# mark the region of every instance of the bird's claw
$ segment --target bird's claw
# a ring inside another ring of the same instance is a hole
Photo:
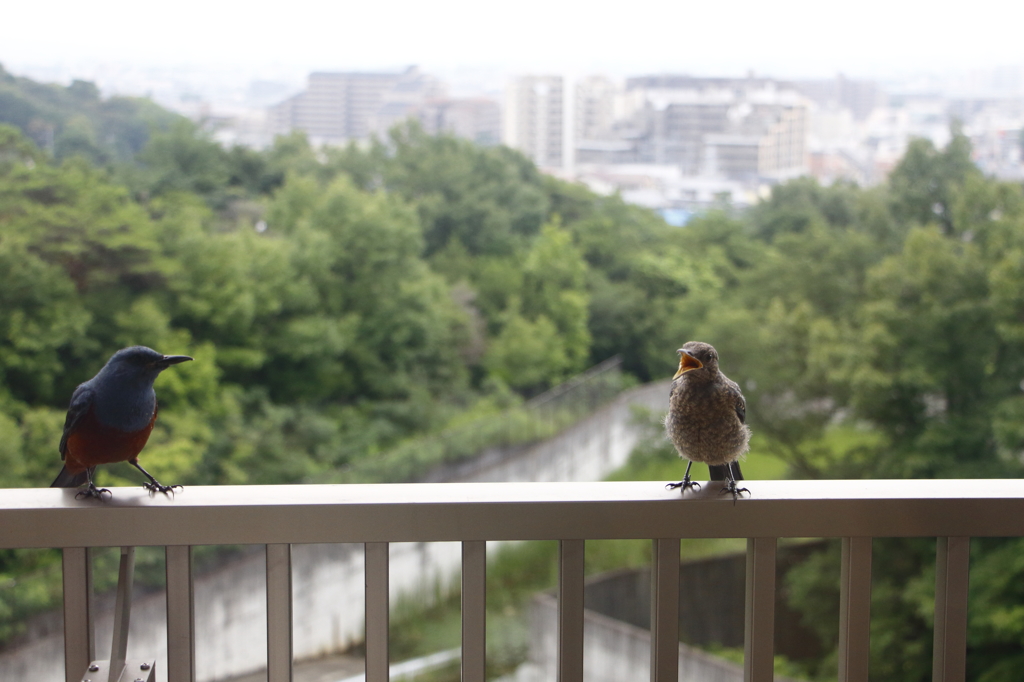
[[[722,489],[719,494],[722,494],[727,492],[732,494],[734,498],[741,497],[743,492],[750,493],[749,489],[742,487],[737,487],[735,481],[729,481]]]
[[[179,485],[173,485],[167,486],[155,481],[151,482],[147,482],[143,483],[143,487],[153,493],[170,493],[174,495],[175,489],[183,489],[183,486]]]
[[[678,483],[670,483],[666,484],[666,489],[672,490],[677,489],[681,489],[680,493],[684,492],[688,488],[692,488],[696,491],[701,490],[701,484],[693,481],[688,476]]]
[[[112,497],[112,494],[110,490],[105,488],[97,488],[94,484],[90,483],[88,487],[76,493],[75,498],[78,499],[89,499],[93,498],[102,499],[104,493]]]

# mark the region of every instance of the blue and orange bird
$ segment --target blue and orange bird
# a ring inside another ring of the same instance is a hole
[[[78,487],[88,484],[78,495],[88,497],[100,497],[109,490],[95,487],[93,475],[97,465],[126,461],[141,471],[148,479],[143,486],[153,492],[171,492],[176,486],[163,486],[138,463],[138,456],[146,444],[157,419],[158,406],[153,385],[156,378],[167,367],[194,359],[183,355],[163,355],[145,346],[134,346],[117,351],[96,375],[76,388],[70,402],[59,447],[64,466],[51,487]]]

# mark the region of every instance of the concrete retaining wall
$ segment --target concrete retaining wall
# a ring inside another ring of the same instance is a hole
[[[720,646],[741,648],[744,644],[745,612],[746,558],[745,552],[687,561],[680,566],[679,581],[679,634],[682,642],[699,647]],[[789,571],[812,555],[826,549],[829,541],[813,541],[796,544],[784,544],[779,547],[776,565],[775,622],[774,634],[775,652],[794,660],[818,659],[824,652],[822,644],[815,633],[803,625],[803,616],[788,605],[787,578]],[[650,571],[646,569],[624,569],[588,579],[585,592],[584,606],[594,612],[642,628],[650,627]]]
[[[589,605],[584,611],[584,679],[588,682],[649,682],[651,649],[649,629],[592,610]],[[557,598],[546,592],[534,596],[530,614],[531,632],[529,663],[516,672],[515,682],[549,682],[557,679],[557,647],[558,629]],[[744,682],[743,667],[680,642],[678,660],[680,682]],[[646,595],[641,581],[633,581],[639,588],[631,588],[638,601],[647,604],[646,608],[636,609],[626,604],[619,606],[629,613],[645,610],[649,613],[649,580],[646,586]],[[603,578],[588,581],[587,593],[596,593]],[[796,682],[790,678],[775,676],[776,682]],[[619,585],[616,589],[621,597],[627,597]],[[588,594],[587,603],[595,599]]]
[[[600,614],[588,609],[584,611],[584,675],[587,682],[650,682],[650,631]],[[530,667],[521,676],[524,682],[546,682],[557,679],[557,601],[551,594],[543,593],[535,597],[531,611],[531,634]],[[679,656],[679,679],[683,682],[743,682],[743,671],[742,667],[680,643]]]

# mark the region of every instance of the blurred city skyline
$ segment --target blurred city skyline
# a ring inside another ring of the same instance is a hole
[[[770,4],[741,0],[729,4],[643,1],[611,10],[594,5],[523,0],[513,7],[444,0],[428,4],[398,0],[389,4],[325,5],[298,0],[272,13],[231,0],[207,5],[185,0],[171,9],[101,0],[86,7],[61,1],[11,7],[0,30],[0,63],[8,72],[43,82],[69,84],[76,78],[96,83],[103,95],[144,96],[197,122],[225,146],[268,147],[277,136],[301,130],[314,145],[366,140],[412,118],[430,134],[446,132],[486,145],[502,143],[522,151],[542,169],[664,212],[701,210],[727,196],[738,205],[754,204],[772,184],[807,174],[826,184],[841,179],[868,185],[883,181],[914,137],[924,137],[940,148],[950,140],[950,123],[957,120],[973,145],[973,159],[985,172],[1004,179],[1024,179],[1024,54],[1015,35],[1024,18],[1024,4],[989,0],[936,4],[868,0],[853,7],[793,0]]]

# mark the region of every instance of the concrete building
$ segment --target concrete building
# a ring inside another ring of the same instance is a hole
[[[674,224],[682,224],[691,213],[722,205],[750,205],[766,194],[769,185],[809,172],[810,101],[787,83],[765,78],[699,78],[682,75],[654,75],[626,79],[625,88],[613,89],[603,79],[584,79],[576,89],[575,177],[600,193],[618,192],[628,201],[660,211]],[[603,113],[612,111],[611,125]]]
[[[593,140],[582,139],[575,144],[576,162],[581,165],[605,165],[634,164],[639,163],[641,158],[637,141],[633,139],[615,139]]]
[[[375,133],[385,132],[389,127],[406,118],[424,101],[443,94],[438,80],[422,73],[414,67],[398,73],[324,72],[310,74],[306,90],[268,109],[268,122],[273,134],[286,134],[296,130],[304,131],[315,144],[342,144],[352,140],[364,139]]]
[[[756,203],[763,195],[758,193],[765,185],[752,185],[723,177],[684,175],[678,166],[637,164],[587,164],[579,163],[575,178],[597,193],[607,195],[618,193],[625,201],[650,208],[659,212],[672,224],[681,225],[693,214],[713,208],[729,205],[740,207]]]
[[[707,175],[740,178],[756,177],[760,163],[760,140],[759,136],[732,134],[710,134],[703,137],[704,149],[703,169]]]
[[[807,142],[809,129],[808,120],[808,110],[806,106],[771,105],[764,107],[760,115],[760,127],[762,131],[758,143],[757,174],[762,177],[781,180],[807,171],[808,165],[808,155]]]
[[[850,111],[857,121],[865,121],[875,108],[886,105],[886,96],[875,81],[851,80],[840,74],[833,79],[793,81],[793,87],[821,107],[827,109],[842,109]]]
[[[571,87],[571,102],[567,101],[565,83],[560,76],[527,76],[516,79],[509,85],[505,113],[505,143],[518,149],[544,169],[558,168],[573,176],[575,165],[592,166],[629,164],[677,166],[686,176],[713,175],[745,181],[785,179],[808,171],[809,100],[790,84],[763,78],[696,78],[689,76],[664,75],[629,78],[624,88],[604,76],[592,76],[579,80]]]
[[[758,118],[758,130],[747,134],[709,134],[704,137],[704,169],[708,174],[740,179],[754,178],[758,177],[773,180],[782,180],[805,172],[808,168],[807,147],[807,110],[802,107],[768,107]]]
[[[625,86],[633,102],[641,101],[631,119],[632,139],[638,162],[678,166],[685,175],[717,175],[738,180],[779,179],[803,173],[807,170],[808,101],[789,85],[767,79],[749,78],[744,79],[698,78],[671,75],[630,78]]]
[[[641,145],[641,161],[649,163],[678,165],[686,175],[699,175],[705,170],[702,158],[707,136],[727,133],[729,128],[729,111],[734,102],[732,96],[724,91],[703,92],[690,90],[674,91],[647,91],[645,98],[645,106],[637,118],[639,126],[644,132]]]
[[[617,117],[616,99],[620,96],[622,89],[607,76],[588,76],[575,83],[574,138],[577,144],[584,141],[609,139],[612,135]]]
[[[392,87],[384,92],[379,107],[369,116],[369,133],[383,136],[394,126],[406,120],[418,118],[418,112],[425,102],[445,97],[445,89],[439,80],[412,67],[402,74]]]
[[[635,164],[641,161],[639,141],[642,137],[635,128],[632,118],[637,108],[637,104],[627,98],[622,84],[604,76],[588,76],[576,82],[574,89],[573,136],[574,163],[583,165],[604,164]]]
[[[507,87],[502,141],[507,145],[521,151],[542,168],[563,168],[569,160],[563,149],[565,138],[564,116],[565,112],[564,79],[560,76],[521,76],[512,80]]]
[[[492,146],[500,143],[502,134],[500,105],[496,102],[485,98],[470,98],[468,99],[439,99],[427,101],[417,108],[416,116],[425,131],[431,134],[439,134],[446,133],[470,140],[484,146]]]

